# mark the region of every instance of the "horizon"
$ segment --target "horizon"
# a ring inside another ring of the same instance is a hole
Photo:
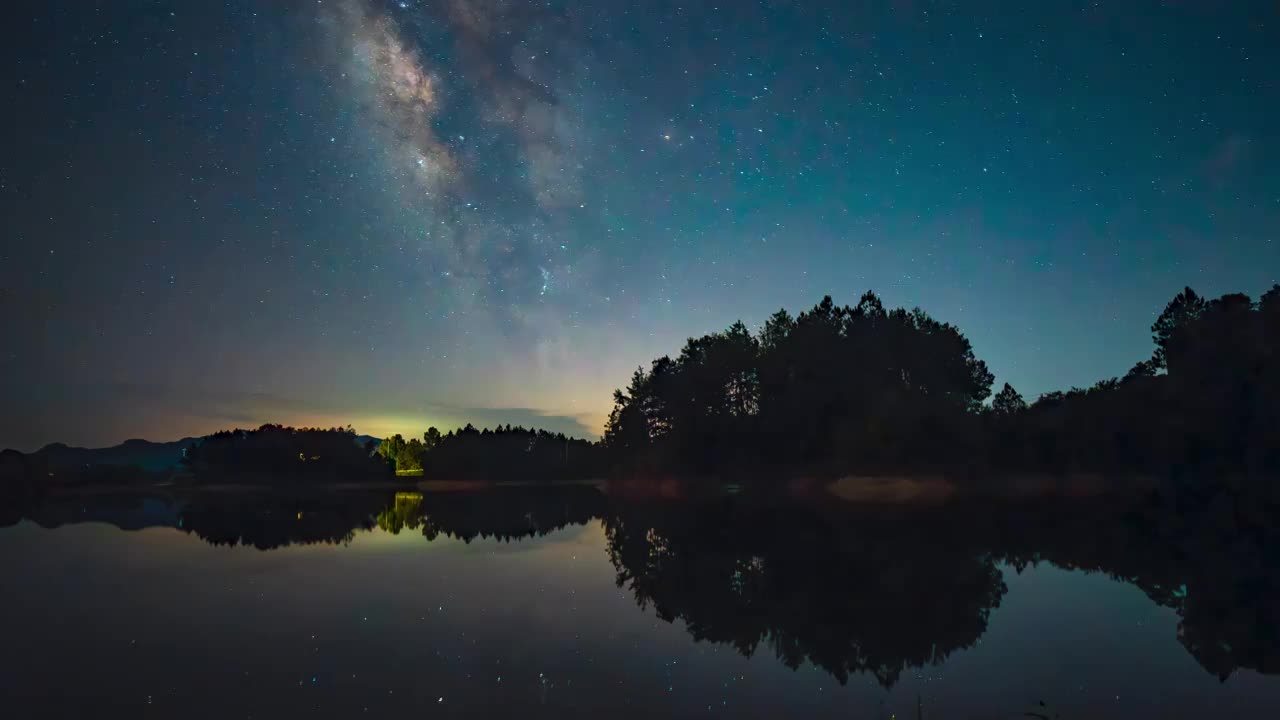
[[[86,446],[60,441],[52,441],[28,450],[10,447],[0,447],[0,452],[12,450],[27,454],[43,451],[53,446],[65,447],[69,449],[94,451],[114,448],[132,443],[169,444],[192,440],[200,440],[220,431],[249,431],[258,429],[266,425],[277,425],[298,430],[311,429],[331,429],[300,425],[268,422],[232,427],[225,427],[198,435],[188,435],[171,438],[152,438],[134,437],[126,438],[108,445],[96,446]],[[416,433],[394,432],[384,435],[363,432],[358,428],[350,426],[353,433],[357,438],[371,438],[380,442],[399,434],[406,439],[422,435],[431,426],[425,427]],[[443,434],[455,433],[465,428],[467,424],[455,427],[435,428]],[[579,437],[566,434],[569,438],[588,440],[593,442],[598,441],[599,437]],[[495,429],[489,426],[481,426],[470,423],[477,430],[481,431]],[[547,428],[525,427],[526,430],[544,430]],[[508,423],[501,423],[496,427],[505,427]],[[342,429],[348,425],[333,426]],[[520,427],[512,423],[513,428]]]
[[[476,414],[493,413],[496,418],[518,416],[532,420],[533,424],[512,420],[481,423],[466,419],[457,420],[454,425],[429,423],[413,429],[397,429],[401,426],[381,426],[381,431],[367,432],[349,422],[310,423],[306,422],[284,422],[269,419],[260,421],[234,422],[205,431],[170,439],[130,437],[103,445],[87,446],[61,440],[52,440],[30,449],[0,447],[0,450],[11,449],[26,453],[36,452],[52,445],[60,445],[76,449],[107,449],[136,441],[158,443],[167,443],[206,437],[218,431],[233,430],[250,430],[271,424],[298,429],[349,428],[358,436],[376,438],[380,441],[399,434],[407,439],[419,436],[430,427],[445,433],[458,431],[468,426],[483,430],[493,427],[513,426],[533,430],[545,430],[562,433],[568,437],[596,442],[602,438],[603,432],[591,432],[586,424],[575,418],[547,416],[529,408],[490,408]],[[1030,397],[1031,402],[1050,394],[1086,388],[1095,383],[1043,391]],[[990,395],[982,402],[989,409],[996,398],[996,387],[1001,383],[993,382]],[[746,326],[752,336],[761,337],[762,325]],[[1120,379],[1122,372],[1108,377],[1098,378],[1095,382]],[[679,354],[670,351],[659,357],[670,358]],[[1258,298],[1247,293],[1256,305]],[[537,421],[550,421],[540,426]],[[567,429],[561,425],[568,420]],[[1273,285],[1272,292],[1280,285]]]
[[[88,13],[74,4],[17,3],[8,35],[16,56],[5,92],[16,111],[0,188],[13,241],[0,248],[0,310],[9,347],[0,356],[0,446],[29,452],[53,442],[106,448],[132,438],[196,437],[230,427],[351,425],[374,437],[420,434],[426,427],[521,425],[598,439],[615,389],[638,367],[739,319],[755,330],[779,307],[798,313],[828,294],[841,306],[874,289],[888,306],[919,307],[962,331],[996,377],[1029,398],[1119,375],[1151,353],[1150,324],[1184,285],[1209,298],[1236,291],[1256,298],[1280,278],[1280,161],[1277,8],[1270,3],[1031,7],[1011,13],[999,4],[846,6],[655,7],[642,14],[611,0],[531,6],[473,2],[354,0],[295,6],[238,0],[215,6],[117,2]]]

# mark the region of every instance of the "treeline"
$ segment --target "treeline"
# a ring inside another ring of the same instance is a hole
[[[836,467],[946,459],[937,440],[958,433],[978,414],[994,380],[985,363],[975,357],[969,342],[956,327],[933,319],[922,310],[886,310],[877,295],[866,293],[856,306],[836,306],[830,297],[795,317],[780,309],[754,335],[740,321],[723,332],[690,339],[675,359],[665,356],[636,371],[628,387],[614,392],[614,407],[606,425],[604,442],[613,456],[625,464],[678,465],[698,472],[772,465],[821,464]]]
[[[1019,469],[1173,470],[1177,469],[1263,471],[1280,469],[1280,357],[1280,287],[1274,287],[1257,302],[1238,293],[1207,301],[1188,288],[1170,301],[1153,326],[1154,352],[1123,377],[1103,381],[1090,388],[1045,394],[1029,406],[1007,383],[988,406],[994,378],[958,327],[935,320],[922,310],[886,309],[874,293],[866,293],[855,306],[836,306],[830,297],[795,317],[780,309],[754,334],[739,321],[723,332],[690,339],[676,358],[663,356],[635,372],[628,387],[616,391],[603,442],[613,461],[622,467],[720,473],[774,467],[838,471],[972,467],[976,470]]]
[[[599,477],[607,467],[600,444],[558,433],[509,425],[478,429],[469,423],[464,428],[443,434],[435,427],[429,427],[422,437],[405,440],[400,433],[384,439],[378,447],[377,453],[399,473],[441,479],[528,480],[575,480]]]
[[[1136,363],[1125,376],[1103,380],[1090,387],[1045,394],[1028,407],[1007,383],[994,401],[984,433],[986,455],[1001,465],[1086,469],[1137,470],[1182,473],[1185,480],[1207,479],[1214,473],[1241,473],[1256,477],[1280,472],[1280,286],[1274,286],[1257,302],[1240,293],[1207,300],[1188,287],[1168,303],[1152,327],[1153,355]],[[1280,502],[1280,495],[1271,494],[1269,500]]]
[[[273,425],[219,432],[185,446],[183,464],[198,481],[340,481],[389,477],[393,471],[430,478],[551,481],[665,471],[686,475],[769,477],[809,473],[966,471],[976,476],[1009,471],[1082,471],[1171,474],[1201,482],[1225,476],[1246,476],[1251,492],[1266,491],[1265,501],[1280,503],[1280,490],[1256,479],[1280,471],[1280,286],[1274,286],[1256,302],[1242,293],[1207,299],[1187,288],[1168,302],[1152,327],[1153,352],[1124,375],[1081,388],[1044,394],[1029,405],[1008,383],[992,398],[993,376],[960,330],[917,309],[887,309],[876,295],[867,292],[855,306],[837,306],[830,297],[796,316],[779,309],[755,334],[739,321],[724,331],[689,339],[677,357],[662,356],[636,371],[627,387],[617,390],[601,443],[510,425],[479,429],[471,425],[444,434],[431,427],[419,438],[361,442],[351,428],[295,428]],[[0,457],[0,494],[26,497],[53,484],[156,482],[155,474],[91,464],[54,472],[46,452],[31,455],[9,452]]]
[[[390,476],[390,472],[385,462],[376,456],[373,442],[359,443],[353,428],[296,428],[273,424],[265,424],[254,430],[237,429],[221,431],[205,437],[185,450],[182,462],[198,481],[217,481],[231,479],[238,481],[346,481]]]

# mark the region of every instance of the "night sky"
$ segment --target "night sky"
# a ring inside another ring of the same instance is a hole
[[[1183,284],[1209,295],[1238,290],[1256,296],[1280,278],[1280,10],[1278,2],[688,2],[461,0],[104,1],[7,4],[1,194],[5,221],[0,257],[0,445],[28,451],[53,440],[94,446],[136,437],[167,439],[266,422],[347,425],[373,435],[509,421],[593,437],[633,368],[739,318],[756,327],[777,307],[802,310],[829,293],[843,304],[872,288],[890,305],[918,306],[961,327],[996,376],[1029,396],[1121,374],[1151,351],[1149,324]]]

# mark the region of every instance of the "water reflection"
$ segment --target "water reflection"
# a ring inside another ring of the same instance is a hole
[[[301,495],[213,493],[155,495],[131,494],[49,499],[5,517],[10,524],[22,516],[44,527],[90,521],[110,523],[126,530],[170,526],[216,546],[244,546],[266,551],[293,545],[350,543],[358,534],[378,528],[394,535],[421,534],[426,541],[490,539],[512,543],[599,520],[618,586],[627,590],[639,607],[682,626],[693,639],[730,647],[745,656],[767,654],[793,669],[812,662],[842,684],[861,673],[890,688],[909,671],[936,665],[982,640],[993,612],[1007,596],[1006,574],[1041,563],[1105,574],[1141,589],[1154,602],[1178,613],[1177,638],[1205,670],[1224,680],[1241,667],[1275,675],[1280,668],[1280,525],[1254,508],[1177,509],[1152,501],[1118,507],[1105,499],[918,508],[761,502],[740,496],[685,502],[620,502],[589,486],[499,487],[467,492],[319,493]]]
[[[417,492],[396,492],[392,503],[376,515],[377,527],[396,535],[404,530],[419,531],[429,542],[441,536],[469,542],[477,538],[508,542],[543,536],[571,525],[583,525],[602,516],[605,510],[605,496],[592,486],[528,487],[491,488],[473,491],[432,493],[424,503],[424,494]]]
[[[974,645],[985,631],[990,610],[998,606],[1007,588],[991,555],[971,546],[935,545],[906,529],[820,522],[812,512],[742,507],[729,502],[697,508],[626,510],[606,518],[608,546],[619,584],[632,590],[641,608],[650,606],[667,621],[681,619],[694,639],[726,643],[748,657],[764,648],[792,669],[808,660],[844,684],[852,674],[868,672],[886,687],[895,683],[904,670],[939,663],[955,651]]]
[[[372,515],[386,499],[375,495],[340,495],[322,494],[298,497],[266,495],[258,496],[227,495],[223,494],[200,498],[184,505],[178,516],[178,527],[214,545],[236,546],[241,545],[267,550],[298,544],[348,544],[358,531],[367,531],[375,527]]]

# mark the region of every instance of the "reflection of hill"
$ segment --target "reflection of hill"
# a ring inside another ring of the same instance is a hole
[[[175,527],[177,522],[177,508],[171,499],[128,493],[115,494],[101,494],[88,497],[63,497],[47,499],[29,509],[25,516],[42,527],[54,528],[67,524],[91,522],[99,522],[109,524],[124,530],[139,530],[151,527]]]
[[[321,493],[301,496],[249,495],[219,495],[204,497],[187,505],[181,512],[179,527],[214,545],[243,545],[265,550],[298,544],[345,544],[352,540],[357,530],[368,530],[373,528],[372,517],[386,500],[382,494],[346,494]]]

